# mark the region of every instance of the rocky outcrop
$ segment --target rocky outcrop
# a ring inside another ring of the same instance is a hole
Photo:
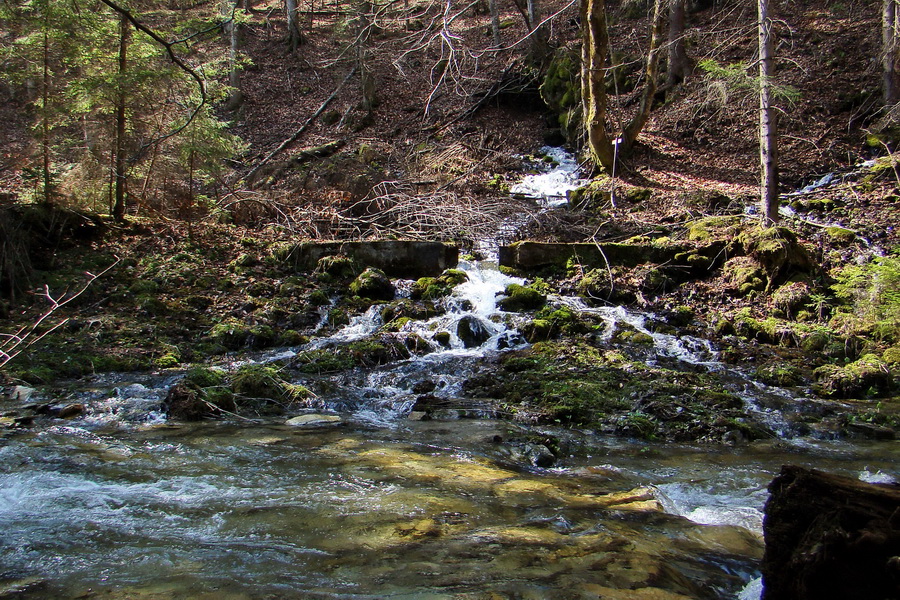
[[[327,256],[340,255],[349,256],[360,267],[373,267],[381,270],[390,277],[413,279],[428,276],[436,277],[446,269],[455,267],[458,263],[458,248],[454,245],[436,242],[392,240],[388,241],[354,242],[320,242],[308,241],[298,243],[282,256],[284,260],[300,271],[309,271],[315,269],[320,259]]]
[[[795,466],[785,466],[769,487],[770,497],[765,508],[764,531],[766,549],[761,568],[764,586],[762,600],[820,600],[824,598],[839,598],[843,600],[879,600],[900,597],[900,485],[873,484]]]

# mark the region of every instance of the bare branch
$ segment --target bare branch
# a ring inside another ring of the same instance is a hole
[[[57,322],[47,330],[39,331],[43,323],[61,308],[82,295],[95,280],[112,270],[121,261],[117,256],[115,261],[98,274],[85,272],[87,278],[83,284],[76,292],[66,293],[55,299],[46,284],[39,295],[43,297],[50,303],[50,307],[34,322],[30,325],[26,325],[13,334],[0,334],[0,358],[0,369],[24,351],[67,323],[69,319],[65,318]]]

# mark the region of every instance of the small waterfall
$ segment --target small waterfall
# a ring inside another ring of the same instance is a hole
[[[545,146],[540,149],[540,154],[545,156],[551,161],[552,167],[545,164],[539,165],[543,172],[525,176],[521,182],[509,187],[512,195],[538,200],[546,208],[565,205],[568,201],[567,194],[571,191],[587,184],[589,180],[579,178],[580,166],[572,155],[562,148]]]

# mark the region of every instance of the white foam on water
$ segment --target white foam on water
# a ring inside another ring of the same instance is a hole
[[[894,484],[898,482],[897,478],[880,470],[878,470],[873,473],[867,468],[858,473],[858,479],[866,483],[885,484]]]
[[[579,178],[580,167],[573,155],[562,148],[545,146],[540,149],[541,153],[551,158],[556,164],[545,172],[525,176],[522,181],[510,187],[510,194],[539,200],[544,206],[549,207],[565,205],[568,201],[566,193],[587,184],[589,180]]]

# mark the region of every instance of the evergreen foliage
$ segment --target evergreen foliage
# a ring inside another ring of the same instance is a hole
[[[119,147],[124,154],[124,172],[129,200],[164,210],[177,209],[180,213],[207,199],[197,191],[206,189],[222,174],[223,160],[243,151],[243,143],[225,130],[226,124],[214,114],[210,102],[224,100],[230,90],[214,80],[231,66],[226,52],[210,43],[218,15],[177,22],[147,2],[134,2],[126,6],[140,23],[148,22],[164,38],[186,40],[170,49],[202,78],[202,91],[197,80],[173,62],[168,49],[133,27],[105,4],[82,0],[62,4],[43,0],[14,0],[0,5],[0,25],[10,33],[2,38],[0,77],[23,92],[33,107],[33,138],[35,146],[28,172],[34,177],[33,198],[48,202],[65,198],[67,203],[98,210],[113,209]],[[124,139],[117,135],[117,108],[124,102]]]

